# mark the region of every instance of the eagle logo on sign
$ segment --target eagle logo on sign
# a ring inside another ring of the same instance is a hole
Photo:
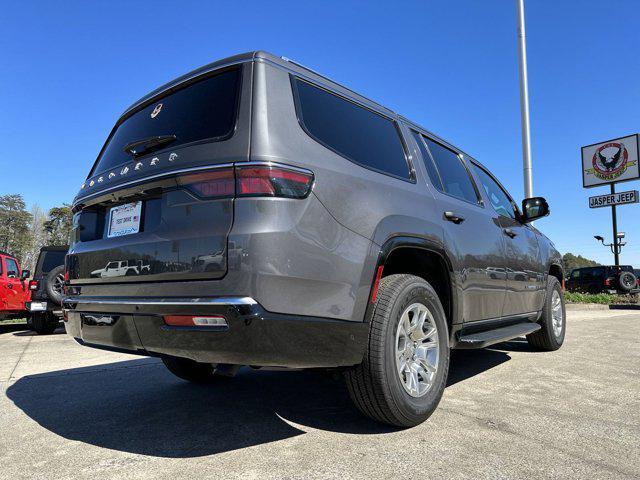
[[[160,112],[163,106],[163,104],[162,103],[158,103],[153,110],[150,115],[152,119],[156,117]]]
[[[597,177],[603,180],[614,180],[622,175],[627,170],[629,153],[624,143],[610,142],[599,147],[595,152],[592,158],[593,174]]]

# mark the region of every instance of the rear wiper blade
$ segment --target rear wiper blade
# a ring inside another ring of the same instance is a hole
[[[149,152],[161,146],[172,142],[176,140],[176,135],[162,135],[160,136],[154,136],[130,142],[123,147],[123,151],[136,157]]]

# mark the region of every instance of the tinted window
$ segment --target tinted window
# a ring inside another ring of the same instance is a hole
[[[573,270],[571,273],[571,277],[574,279],[576,279],[580,277],[580,270]]]
[[[507,217],[516,218],[512,202],[507,194],[499,185],[486,171],[474,164],[472,164],[474,170],[487,195],[490,202],[498,214]]]
[[[14,273],[16,277],[20,274],[19,269],[17,264],[16,261],[10,258],[5,258],[5,262],[7,274],[7,276],[12,272]]]
[[[294,79],[298,102],[298,114],[303,125],[310,135],[316,140],[337,153],[365,167],[406,179],[410,176],[404,149],[394,122],[378,114],[301,80]]]
[[[420,150],[422,156],[424,160],[425,165],[432,183],[438,190],[443,191],[442,181],[441,180],[437,170],[428,152],[424,143],[423,136],[417,132],[412,132]]]
[[[605,269],[602,267],[598,267],[600,268],[595,268],[592,270],[592,274],[594,278],[598,278],[603,277],[605,273]]]
[[[425,137],[428,146],[439,173],[442,180],[444,191],[451,195],[470,202],[477,203],[478,199],[476,192],[470,177],[460,157],[453,151]]]
[[[197,82],[160,99],[133,114],[119,125],[108,142],[92,174],[99,173],[131,160],[131,155],[123,151],[123,147],[130,142],[154,136],[174,135],[178,138],[169,145],[173,147],[182,144],[205,139],[220,140],[228,137],[233,131],[235,124],[240,73],[239,69],[235,68]]]
[[[64,251],[43,251],[44,258],[42,262],[41,270],[44,275],[60,265],[64,265],[64,259],[66,252]]]

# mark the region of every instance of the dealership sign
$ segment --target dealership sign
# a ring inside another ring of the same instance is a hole
[[[639,203],[639,198],[638,191],[632,190],[633,191],[618,192],[618,193],[589,197],[589,208],[596,208],[635,203]]]
[[[640,178],[639,159],[638,155],[639,149],[639,135],[628,136],[582,147],[582,165],[583,187],[588,188],[600,185],[622,182]]]

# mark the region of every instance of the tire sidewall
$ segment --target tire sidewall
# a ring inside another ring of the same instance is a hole
[[[547,300],[545,303],[545,316],[546,324],[545,326],[553,343],[559,348],[563,344],[565,337],[567,324],[565,302],[561,286],[555,277],[551,277],[554,279],[549,282],[547,294]],[[563,314],[563,322],[561,334],[558,338],[556,335],[553,326],[553,296],[554,291],[558,292],[560,298],[562,314]]]
[[[415,279],[405,285],[395,300],[391,310],[385,334],[385,374],[391,400],[399,412],[413,424],[420,422],[435,409],[442,395],[447,377],[449,360],[448,330],[445,316],[435,291],[425,282]],[[420,398],[413,397],[406,392],[397,373],[395,353],[396,341],[396,330],[400,321],[400,316],[411,303],[422,303],[430,310],[438,330],[439,352],[439,363],[434,382],[428,392]]]
[[[618,280],[618,285],[621,291],[625,292],[626,293],[632,290],[634,285],[637,281],[638,280],[634,277],[636,276],[630,272],[623,272],[619,275]],[[629,277],[630,279],[631,286],[628,286],[624,283],[623,278],[625,277]]]
[[[49,299],[55,303],[60,304],[62,299],[62,295],[54,291],[53,286],[55,279],[60,273],[64,272],[64,266],[61,265],[53,269],[47,274],[46,281],[46,291]]]

